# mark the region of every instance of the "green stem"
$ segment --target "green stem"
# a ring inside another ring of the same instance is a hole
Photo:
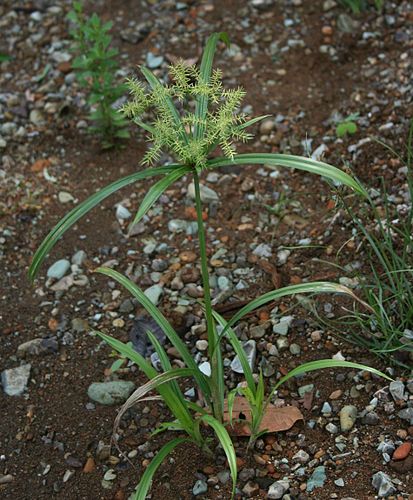
[[[204,299],[208,338],[208,350],[211,366],[212,403],[214,412],[214,417],[221,423],[223,419],[224,385],[223,371],[220,347],[218,344],[218,337],[215,324],[213,317],[209,279],[205,231],[202,216],[202,208],[198,173],[194,170],[194,174],[195,197],[197,217],[199,246],[200,248],[201,270],[203,285]]]

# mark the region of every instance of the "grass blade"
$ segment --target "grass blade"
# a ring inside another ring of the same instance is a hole
[[[349,288],[335,283],[327,282],[313,282],[311,283],[306,283],[289,286],[268,292],[253,300],[237,312],[227,323],[220,335],[221,336],[227,332],[228,328],[237,322],[247,314],[269,302],[280,299],[281,298],[287,296],[304,293],[338,293],[347,295],[361,303],[370,309],[370,307],[358,298]]]
[[[319,175],[348,186],[356,192],[366,197],[368,196],[366,191],[362,185],[355,179],[341,170],[331,165],[318,161],[298,156],[291,155],[264,153],[243,154],[235,155],[232,160],[222,157],[207,161],[207,168],[215,168],[230,165],[259,164],[263,164],[275,166],[283,166],[289,168],[294,168]]]
[[[242,124],[237,127],[240,130],[242,130],[258,122],[271,116],[272,115],[263,115],[256,117],[249,120]]]
[[[152,303],[138,286],[130,280],[115,270],[108,268],[101,267],[95,271],[110,277],[115,280],[128,290],[133,295],[152,317],[163,330],[171,343],[178,351],[186,365],[194,371],[194,376],[208,402],[210,399],[211,392],[208,382],[206,378],[198,368],[191,354],[185,344],[178,335],[164,316]]]
[[[136,492],[133,497],[134,500],[146,500],[147,494],[149,490],[153,477],[157,470],[164,460],[178,445],[191,442],[191,440],[184,438],[177,438],[172,440],[165,444],[153,459],[149,465],[146,469],[142,477],[140,482],[137,487]]]
[[[234,497],[237,478],[237,471],[236,456],[234,447],[231,439],[227,431],[223,425],[210,415],[205,415],[200,419],[206,423],[213,428],[223,448],[227,458],[230,469],[233,482],[232,493],[232,498]]]
[[[220,39],[229,47],[229,40],[228,35],[224,32],[219,33],[213,33],[208,39],[204,50],[200,68],[200,83],[209,84],[211,75],[213,61],[217,43]],[[194,137],[197,141],[203,137],[205,129],[204,121],[207,113],[208,105],[208,95],[201,95],[196,99]]]
[[[292,370],[278,381],[273,388],[269,397],[270,398],[279,387],[293,377],[316,370],[330,368],[337,368],[341,367],[367,371],[391,381],[394,379],[376,369],[360,364],[346,361],[342,361],[330,359],[324,359],[303,364]]]
[[[36,276],[41,265],[50,251],[55,245],[62,235],[82,217],[88,212],[102,201],[112,194],[126,186],[143,179],[150,177],[169,173],[175,169],[179,165],[170,165],[164,167],[152,168],[137,172],[114,182],[103,188],[85,200],[63,217],[46,237],[36,251],[29,269],[29,277],[32,281]]]
[[[142,219],[143,217],[159,198],[168,187],[183,176],[190,171],[190,167],[182,166],[175,169],[165,176],[151,187],[145,196],[140,205],[137,213],[133,221],[130,226],[130,229]]]
[[[167,105],[170,114],[177,127],[184,142],[188,145],[189,141],[188,136],[182,123],[181,118],[170,96],[165,94],[165,102]],[[159,80],[147,67],[141,66],[140,68],[144,76],[148,82],[151,88],[154,90],[160,87],[163,89],[165,89]]]

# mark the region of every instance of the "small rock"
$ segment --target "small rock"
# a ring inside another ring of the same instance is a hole
[[[352,405],[346,405],[341,409],[340,414],[340,426],[342,432],[347,432],[352,429],[356,421],[358,412],[356,407]]]
[[[41,125],[45,123],[45,119],[42,113],[38,110],[35,109],[31,111],[29,116],[30,122],[37,126]]]
[[[198,340],[195,345],[196,347],[199,351],[206,351],[208,348],[208,341],[204,340]]]
[[[268,491],[267,496],[268,499],[281,499],[288,489],[289,487],[288,483],[285,481],[277,481],[273,483],[269,487]]]
[[[315,488],[319,488],[323,486],[327,478],[325,471],[325,467],[323,466],[319,466],[314,469],[314,470],[310,478],[307,483],[306,491],[308,492],[312,492]]]
[[[117,476],[114,470],[112,469],[108,469],[104,475],[103,479],[106,481],[111,481],[115,480]]]
[[[379,497],[387,497],[396,493],[397,491],[388,475],[381,471],[379,471],[373,475],[372,480],[372,484],[374,488],[376,488]]]
[[[392,458],[397,461],[399,460],[403,460],[410,454],[412,447],[412,443],[410,442],[405,442],[396,449],[393,454]]]
[[[272,256],[272,251],[271,246],[267,244],[261,243],[254,249],[253,254],[256,255],[260,257],[268,258]]]
[[[130,381],[110,381],[112,382],[92,383],[88,389],[88,396],[94,401],[103,405],[115,405],[124,403],[130,395],[135,390],[135,384]]]
[[[86,462],[83,468],[83,472],[86,473],[90,473],[94,471],[96,467],[96,465],[94,459],[91,457],[89,457]]]
[[[64,191],[60,191],[58,194],[58,199],[60,203],[64,204],[75,201],[74,200],[74,197],[69,193]]]
[[[331,422],[325,426],[325,428],[329,433],[333,434],[337,434],[338,432],[338,427],[334,424]]]
[[[121,204],[118,204],[116,208],[116,218],[119,220],[124,220],[129,219],[132,215],[130,211],[125,207]]]
[[[405,384],[401,381],[397,380],[391,382],[389,388],[389,390],[392,396],[395,401],[403,400],[404,398]]]
[[[71,321],[71,326],[72,330],[76,333],[82,333],[88,330],[89,326],[88,321],[82,318],[73,318]]]
[[[338,478],[338,479],[334,481],[334,484],[339,487],[344,487],[345,485],[344,480],[342,478]]]
[[[10,396],[18,396],[22,394],[26,389],[29,380],[31,368],[31,364],[25,364],[18,367],[4,370],[1,375],[1,380],[3,387],[5,393]]]
[[[299,450],[292,458],[292,459],[295,463],[299,463],[303,464],[309,461],[310,457],[308,453],[307,452],[303,450]]]
[[[209,203],[216,202],[219,200],[218,196],[216,192],[210,188],[202,184],[200,186],[200,191],[201,201],[205,203]],[[193,182],[189,184],[188,189],[188,195],[191,199],[195,199],[195,187]]]
[[[0,485],[11,483],[14,479],[14,478],[11,474],[7,474],[5,475],[0,475]]]
[[[299,396],[302,398],[304,397],[305,393],[310,392],[314,390],[314,384],[306,384],[308,385],[300,386],[298,389]]]
[[[83,250],[79,250],[72,256],[71,260],[72,264],[74,264],[80,267],[82,267],[82,266],[86,260],[87,256],[86,252]]]
[[[192,490],[193,495],[196,496],[206,493],[208,490],[208,486],[206,482],[202,480],[197,480]]]
[[[377,425],[380,421],[380,419],[376,412],[369,412],[363,417],[362,422],[363,424],[370,425]]]
[[[269,118],[262,120],[260,127],[260,134],[263,135],[269,135],[272,130],[274,129],[275,124],[273,119]]]
[[[57,261],[51,266],[49,268],[47,271],[47,275],[49,278],[53,278],[59,280],[65,275],[70,268],[70,262],[66,259],[62,259]]]
[[[161,55],[157,56],[152,53],[153,52],[148,52],[146,58],[146,64],[149,69],[155,69],[159,67],[163,64],[165,58]]]
[[[346,13],[340,13],[337,19],[337,26],[339,30],[340,31],[344,33],[351,33],[349,34],[355,33],[358,29],[360,24]]]
[[[260,489],[258,484],[252,481],[248,481],[243,488],[242,491],[247,498],[249,498],[253,497],[259,493],[259,489]]]
[[[29,356],[36,356],[43,353],[47,352],[47,348],[45,348],[42,338],[36,338],[31,340],[30,340],[19,345],[17,349],[17,355],[22,358]]]
[[[254,365],[256,356],[256,342],[253,340],[249,340],[243,344],[243,348],[245,352],[250,368],[253,370]],[[231,368],[233,372],[240,373],[244,373],[241,363],[238,356],[236,356],[231,363]]]
[[[163,288],[159,285],[155,284],[144,291],[145,296],[152,302],[155,306],[158,305],[160,298],[163,292]]]
[[[399,411],[397,415],[402,419],[408,420],[410,425],[413,425],[413,407],[408,407],[410,408],[405,408]]]

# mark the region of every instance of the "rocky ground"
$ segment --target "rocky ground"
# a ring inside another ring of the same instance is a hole
[[[0,64],[0,236],[2,272],[1,357],[0,493],[4,498],[121,499],[129,497],[142,471],[168,436],[150,439],[150,433],[167,416],[163,406],[155,403],[128,410],[117,433],[123,456],[109,443],[118,406],[144,378],[126,362],[117,373],[109,370],[116,357],[91,331],[96,328],[130,342],[141,352],[151,356],[143,334],[148,320],[133,300],[117,284],[93,273],[98,264],[113,267],[137,282],[185,338],[199,364],[206,361],[205,327],[197,300],[202,295],[193,202],[186,177],[169,189],[129,238],[125,228],[150,184],[143,183],[112,197],[75,226],[52,253],[34,286],[26,278],[32,254],[50,228],[74,205],[109,182],[136,170],[145,148],[143,135],[135,130],[125,150],[102,152],[97,141],[86,132],[88,106],[71,67],[72,56],[66,18],[70,2],[39,0],[15,3],[7,0],[0,5],[0,53],[13,56]],[[413,18],[411,1],[386,2],[383,15],[372,10],[353,18],[333,0],[306,2],[302,0],[230,0],[225,2],[106,0],[87,5],[113,24],[113,39],[121,54],[119,79],[136,72],[136,64],[146,64],[163,78],[169,63],[179,56],[196,62],[211,31],[228,31],[232,42],[231,50],[220,50],[216,57],[228,86],[243,85],[248,92],[244,111],[252,115],[272,114],[257,130],[256,140],[239,150],[308,154],[354,172],[370,189],[378,188],[380,176],[388,180],[389,202],[402,214],[409,202],[403,161],[372,139],[378,138],[402,153],[412,113]],[[397,380],[390,385],[366,373],[338,370],[310,374],[279,391],[275,404],[299,406],[305,418],[288,431],[260,439],[249,455],[243,438],[236,441],[239,471],[238,498],[328,499],[413,498],[413,383],[408,375],[338,337],[317,322],[304,305],[295,301],[271,304],[237,326],[239,337],[249,343],[251,364],[262,367],[269,385],[289,369],[304,361],[332,357],[370,364],[392,375]],[[322,180],[298,172],[252,167],[223,169],[203,176],[203,193],[214,304],[223,313],[236,311],[244,301],[281,285],[317,280],[331,280],[355,287],[350,271],[363,268],[365,262],[350,222],[336,206],[329,186]],[[204,458],[196,448],[176,451],[160,470],[153,485],[152,499],[229,498],[231,481],[222,452],[217,448],[215,459]],[[230,389],[241,380],[230,345],[224,345],[227,384]],[[317,298],[320,311],[331,320],[339,316],[343,303],[332,297]],[[357,134],[343,139],[336,138],[336,124],[357,112]],[[336,262],[337,251],[348,273],[320,261]]]

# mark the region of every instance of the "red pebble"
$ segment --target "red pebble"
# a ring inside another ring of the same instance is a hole
[[[393,460],[404,460],[409,454],[412,448],[412,444],[409,442],[405,442],[396,449],[392,456]]]

